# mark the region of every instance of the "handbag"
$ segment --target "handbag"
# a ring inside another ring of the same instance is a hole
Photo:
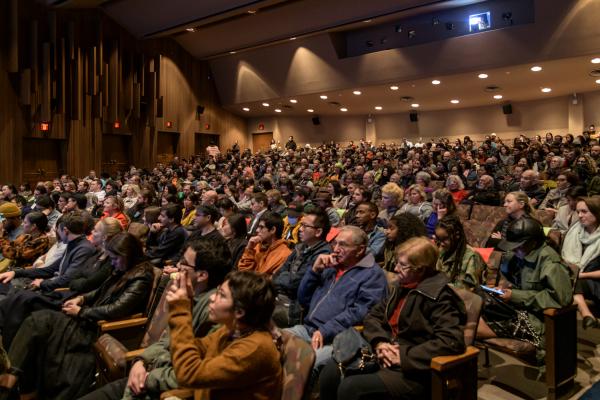
[[[346,376],[361,374],[372,373],[378,370],[379,366],[377,357],[374,353],[370,345],[357,330],[353,328],[349,328],[336,335],[332,342],[333,352],[332,357],[339,369],[342,379]]]

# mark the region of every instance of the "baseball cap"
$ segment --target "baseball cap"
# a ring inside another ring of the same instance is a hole
[[[529,217],[524,217],[512,222],[508,227],[505,239],[502,239],[498,245],[499,248],[504,251],[512,251],[517,248],[532,240],[542,240],[544,237],[543,225],[538,221]]]

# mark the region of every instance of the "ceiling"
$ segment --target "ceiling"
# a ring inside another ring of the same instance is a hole
[[[313,109],[315,115],[340,115],[349,114],[356,115],[400,113],[412,110],[422,111],[483,106],[533,100],[598,90],[600,86],[596,81],[600,76],[592,77],[589,72],[600,68],[600,64],[592,64],[590,56],[577,57],[543,62],[535,64],[531,63],[495,69],[484,69],[467,73],[438,76],[422,79],[365,87],[354,87],[342,90],[245,103],[228,108],[235,113],[252,117],[270,115],[310,115],[309,109]],[[534,72],[529,69],[535,65],[543,68],[540,72]],[[486,79],[479,78],[478,74],[488,74]],[[434,79],[442,82],[437,85],[431,84]],[[541,88],[551,88],[550,92],[542,92]],[[496,86],[496,90],[485,90],[490,86]],[[501,95],[502,99],[494,99],[493,95]],[[459,100],[459,104],[452,104],[450,100]],[[327,100],[320,99],[320,95],[327,95]],[[262,102],[269,102],[269,107],[262,106]],[[339,111],[343,107],[348,108],[346,112]],[[361,91],[360,95],[353,94],[354,91]],[[412,107],[413,103],[419,104],[418,108]],[[398,90],[391,90],[391,86],[396,86]],[[289,99],[297,100],[294,105]],[[282,109],[280,114],[274,109]],[[375,110],[378,105],[382,110]],[[412,99],[401,99],[408,96]],[[247,113],[244,108],[250,109]]]
[[[536,22],[527,26],[506,29],[346,59],[338,59],[329,33],[450,8],[477,3],[481,0],[202,0],[38,0],[50,6],[69,8],[86,8],[97,7],[139,39],[172,37],[195,58],[209,60],[219,94],[224,107],[239,115],[249,117],[279,115],[273,110],[279,106],[282,115],[311,115],[306,110],[310,108],[318,115],[370,114],[408,112],[415,101],[419,111],[472,107],[540,99],[596,90],[600,87],[588,73],[595,67],[589,59],[600,55],[600,26],[597,22],[600,11],[600,2],[596,0],[536,0]],[[487,93],[484,88],[491,85],[500,87],[499,92]],[[542,66],[542,71],[535,73],[528,69],[535,64]],[[488,79],[478,79],[479,72],[488,74]],[[551,93],[541,93],[542,87],[551,87]],[[402,96],[413,97],[414,101],[401,101]],[[440,79],[441,85],[431,84],[432,79]],[[400,90],[390,91],[390,85],[397,85]],[[502,99],[492,99],[494,94],[502,94]],[[451,99],[459,99],[458,105],[450,103]],[[270,107],[262,107],[261,102],[268,102]],[[296,99],[298,104],[289,103],[290,98]],[[351,93],[360,89],[360,97]],[[339,111],[342,106],[348,109],[346,113]],[[319,95],[328,95],[326,102]]]

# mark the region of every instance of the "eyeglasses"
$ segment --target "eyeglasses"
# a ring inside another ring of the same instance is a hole
[[[305,223],[301,223],[300,226],[302,228],[308,228],[317,229],[320,228],[313,225],[309,225]]]
[[[195,266],[188,264],[184,261],[182,261],[180,260],[177,264],[177,266],[179,270],[186,269],[190,269],[193,271],[195,270]]]

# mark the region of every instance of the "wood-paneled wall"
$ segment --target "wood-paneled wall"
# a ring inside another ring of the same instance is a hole
[[[129,150],[116,149],[120,159],[127,153],[130,162],[139,167],[150,167],[157,161],[158,131],[179,132],[177,153],[186,158],[194,153],[194,141],[197,132],[219,134],[221,147],[229,147],[237,140],[243,146],[247,145],[246,121],[221,108],[207,63],[195,60],[171,39],[138,41],[97,10],[46,10],[32,0],[0,0],[0,151],[0,182],[21,182],[25,174],[22,163],[30,154],[22,142],[35,143],[34,137],[60,141],[64,154],[55,154],[63,171],[78,176],[86,175],[89,169],[104,170],[112,160],[110,148],[104,148],[103,135],[129,135]],[[42,121],[50,122],[50,131],[42,132],[39,126]],[[204,114],[197,115],[197,106],[204,106]],[[40,180],[51,178],[40,176]]]

